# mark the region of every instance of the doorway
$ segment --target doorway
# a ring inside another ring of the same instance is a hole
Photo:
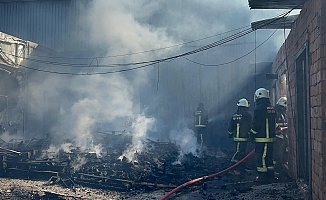
[[[310,125],[310,91],[309,86],[310,74],[308,58],[308,46],[307,41],[298,52],[295,56],[295,68],[296,84],[295,111],[294,115],[295,125],[295,129],[297,141],[296,147],[297,173],[298,178],[305,180],[311,187],[311,148]]]

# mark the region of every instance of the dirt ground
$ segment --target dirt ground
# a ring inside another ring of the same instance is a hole
[[[37,181],[1,178],[0,179],[0,199],[68,199],[83,199],[87,200],[93,199],[104,200],[148,200],[159,199],[172,189],[161,190],[148,192],[142,191],[119,192],[83,187],[75,187],[72,189],[65,188],[58,185],[48,185],[46,181]],[[170,196],[169,199],[181,200],[204,199],[212,200],[215,199],[229,199],[240,200],[250,199],[295,200],[299,200],[304,199],[301,191],[297,183],[293,181],[285,182],[277,182],[263,185],[248,181],[246,182],[220,184],[224,181],[220,179],[215,180],[209,181],[185,188]]]

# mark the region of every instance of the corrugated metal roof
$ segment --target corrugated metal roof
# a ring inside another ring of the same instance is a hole
[[[81,15],[86,15],[86,11],[78,7],[84,2],[90,2],[90,0],[41,0],[37,1],[19,1],[8,3],[0,3],[0,31],[20,38],[26,40],[32,41],[48,48],[58,51],[72,51],[75,49],[82,49],[79,45],[81,36],[80,29],[85,29],[85,25],[80,18]]]
[[[263,20],[258,21],[251,23],[251,27],[253,30],[262,29],[291,29],[293,25],[293,24],[298,17],[300,15],[292,15],[290,16],[278,18],[275,18]]]
[[[293,8],[297,9],[301,9],[303,5],[307,0],[248,0],[250,9],[293,9]]]

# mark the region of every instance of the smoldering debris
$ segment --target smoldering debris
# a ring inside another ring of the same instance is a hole
[[[229,160],[233,152],[202,148],[197,154],[185,153],[180,161],[180,147],[174,142],[145,139],[146,147],[133,155],[134,159],[130,160],[124,156],[120,157],[132,144],[132,136],[128,134],[121,134],[115,130],[114,133],[103,132],[101,154],[93,151],[86,151],[74,145],[68,141],[64,141],[59,148],[55,148],[48,139],[36,139],[12,143],[1,141],[0,150],[0,178],[12,179],[9,181],[28,180],[37,180],[43,182],[42,188],[54,187],[65,188],[65,192],[69,191],[69,198],[67,198],[67,194],[61,193],[55,190],[21,190],[9,187],[12,192],[0,193],[4,197],[29,197],[29,199],[44,199],[53,198],[74,199],[81,195],[78,191],[94,189],[122,195],[121,199],[155,199],[159,196],[163,196],[164,192],[169,191],[185,183],[195,179],[216,173],[229,167]],[[254,181],[255,173],[248,173],[241,177],[227,173],[208,180],[203,180],[188,187],[179,190],[175,195],[176,199],[230,199],[237,197],[246,199],[267,197],[271,199],[279,199],[279,197],[290,199],[302,199],[294,182],[285,174],[280,174],[281,179],[274,183],[263,185]],[[247,161],[246,165],[248,169],[255,169],[253,158],[251,156]],[[108,141],[115,141],[114,145],[106,146]],[[292,191],[286,194],[283,191]],[[106,196],[101,199],[108,199]],[[145,198],[146,194],[150,195]]]
[[[100,155],[92,151],[83,151],[79,148],[74,146],[70,143],[65,143],[60,146],[66,147],[59,150],[50,147],[50,141],[41,139],[34,139],[30,141],[22,141],[14,145],[3,141],[0,150],[0,175],[4,177],[17,178],[36,180],[38,179],[47,180],[49,184],[60,184],[66,187],[72,187],[76,184],[98,188],[104,188],[117,191],[128,191],[134,189],[154,190],[160,188],[171,188],[183,183],[191,179],[214,173],[218,170],[227,167],[228,163],[225,157],[215,155],[222,155],[217,152],[200,156],[189,153],[184,155],[182,161],[177,164],[174,162],[179,159],[180,150],[176,144],[169,142],[146,140],[146,148],[140,152],[136,152],[132,161],[124,156],[121,159],[121,156],[132,142],[132,137],[124,134],[107,134],[102,138],[104,142],[113,140],[117,141],[114,146],[103,147],[102,152],[106,152]]]

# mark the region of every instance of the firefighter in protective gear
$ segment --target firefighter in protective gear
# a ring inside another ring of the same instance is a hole
[[[203,145],[205,140],[207,136],[206,131],[207,133],[206,128],[208,121],[208,113],[204,107],[204,105],[203,103],[199,103],[199,105],[196,110],[194,116],[195,114],[195,128],[197,139],[197,143],[202,146]]]
[[[276,116],[276,125],[277,123],[276,132],[276,141],[274,145],[274,149],[275,167],[278,172],[282,169],[282,164],[286,164],[288,140],[287,133],[287,98],[285,97],[281,97],[277,102],[275,106]]]
[[[287,98],[285,97],[281,97],[277,102],[275,106],[276,116],[276,123],[281,127],[287,127]]]
[[[251,128],[252,124],[252,115],[250,111],[249,112],[249,107],[250,105],[248,100],[244,98],[239,100],[237,104],[238,108],[236,112],[234,113],[232,117],[229,125],[228,130],[229,137],[234,139],[236,150],[231,160],[232,165],[236,163],[240,160],[246,155],[246,151],[247,143],[249,140],[249,136],[248,134]],[[235,171],[234,169],[234,174],[238,175],[239,174],[245,171],[246,168],[245,163],[241,163]]]
[[[254,141],[255,145],[255,150],[257,158],[256,167],[258,174],[257,180],[263,182],[268,182],[274,178],[273,148],[273,145],[275,141],[275,131],[276,123],[275,121],[276,117],[275,108],[271,105],[269,97],[269,91],[264,88],[258,88],[254,94],[254,100],[256,104],[256,107],[254,111],[252,127],[250,131],[250,138]]]

